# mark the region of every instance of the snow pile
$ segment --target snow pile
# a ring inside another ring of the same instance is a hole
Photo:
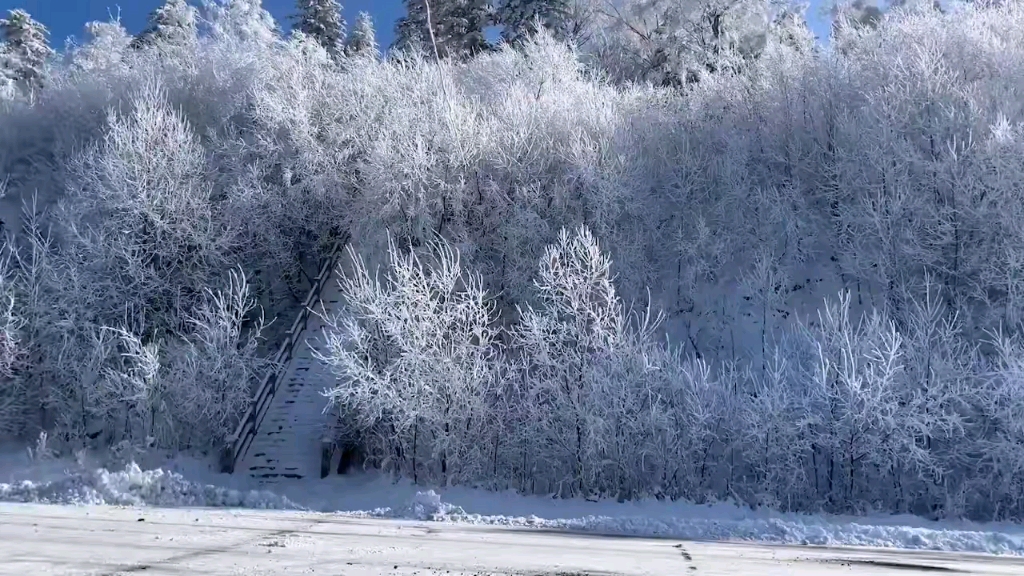
[[[456,520],[469,517],[463,508],[443,501],[438,493],[433,490],[417,492],[413,497],[408,505],[397,510],[383,509],[376,511],[377,515],[384,517],[430,521],[458,521]]]
[[[104,468],[69,472],[62,478],[42,481],[24,480],[8,483],[0,483],[0,501],[37,503],[84,505],[104,504],[113,505],[185,507],[239,507],[265,509],[304,509],[287,498],[268,491],[254,490],[236,490],[190,481],[180,474],[159,469],[143,470],[134,462],[125,466],[124,470],[111,472]]]
[[[633,516],[600,516],[592,515],[576,518],[542,518],[535,515],[517,516],[469,514],[461,507],[442,501],[440,495],[432,490],[417,493],[408,505],[396,508],[379,508],[373,511],[348,513],[354,516],[519,527],[528,527],[614,535],[684,539],[690,540],[745,541],[798,545],[859,546],[1024,556],[1024,537],[999,532],[928,528],[898,525],[864,524],[853,522],[831,522],[822,517],[810,516],[798,518],[704,518]]]
[[[64,466],[58,471],[59,462],[29,464],[0,459],[0,467],[10,479],[0,485],[0,501],[81,505],[86,504],[179,507],[234,507],[328,512],[353,517],[457,523],[586,532],[596,534],[706,540],[736,540],[780,544],[854,546],[981,553],[1024,556],[1024,531],[1018,526],[926,521],[920,518],[887,516],[866,518],[841,517],[756,511],[727,504],[704,505],[650,501],[624,503],[555,499],[462,488],[423,491],[410,483],[372,474],[329,477],[324,480],[301,480],[280,482],[269,492],[249,477],[214,474],[206,463],[179,458],[144,471],[135,462],[114,473],[103,467]]]

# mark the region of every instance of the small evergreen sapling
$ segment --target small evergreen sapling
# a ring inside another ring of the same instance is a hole
[[[371,16],[366,12],[360,12],[347,39],[345,49],[345,55],[352,57],[370,57],[374,58],[379,57],[380,51],[378,46]]]

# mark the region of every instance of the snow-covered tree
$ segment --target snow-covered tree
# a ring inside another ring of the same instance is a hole
[[[178,334],[166,334],[157,339],[146,333],[143,318],[128,318],[118,326],[101,328],[101,347],[106,357],[91,398],[99,418],[105,421],[107,431],[117,430],[111,441],[142,448],[161,447],[176,449],[218,447],[232,431],[251,400],[251,384],[264,374],[269,363],[256,354],[263,326],[261,320],[249,331],[244,326],[245,316],[257,306],[244,275],[233,271],[224,290],[206,290],[198,305],[187,317],[188,330]]]
[[[85,44],[72,47],[68,52],[71,65],[76,69],[86,72],[109,69],[121,63],[124,55],[132,42],[132,37],[117,20],[108,22],[96,21],[85,24],[86,40]]]
[[[137,49],[152,47],[162,50],[166,50],[193,45],[197,38],[197,20],[198,12],[196,8],[188,4],[186,0],[166,0],[162,5],[149,14],[147,26],[132,40],[131,47]]]
[[[538,27],[542,27],[551,32],[556,39],[565,39],[569,32],[572,0],[504,0],[498,7],[496,13],[496,19],[502,28],[501,36],[504,41],[515,44],[519,43],[536,32]]]
[[[245,42],[254,42],[267,46],[273,44],[279,37],[278,25],[268,11],[263,8],[261,0],[204,0],[202,7],[204,24],[209,27],[213,36],[222,38],[233,37]]]
[[[216,224],[220,218],[212,187],[201,184],[205,155],[196,135],[179,110],[172,108],[162,87],[150,83],[133,93],[131,108],[120,113],[110,110],[107,119],[107,138],[81,150],[67,165],[74,178],[69,184],[65,206],[58,216],[73,248],[68,255],[93,261],[94,293],[110,290],[94,304],[93,311],[107,322],[123,314],[126,303],[157,317],[146,321],[159,330],[172,330],[181,319],[179,315],[192,307],[185,302],[202,297],[203,288],[230,269],[234,229]],[[150,264],[135,270],[136,258],[143,258]],[[134,271],[119,281],[113,279],[130,270]]]
[[[6,239],[0,257],[0,435],[11,437],[23,433],[26,422],[28,400],[25,380],[21,372],[24,367],[27,357],[21,331],[26,321],[18,314],[24,307],[16,300],[20,297],[19,290],[22,285],[16,257],[12,252],[13,248],[11,241]],[[0,193],[3,187],[0,183]]]
[[[404,0],[405,14],[397,21],[395,29],[395,38],[389,50],[395,54],[423,54],[432,53],[431,38],[431,31],[428,24],[432,19],[428,14],[430,9],[425,0]]]
[[[23,93],[29,94],[43,88],[48,60],[55,54],[48,44],[48,32],[45,26],[35,20],[24,10],[17,9],[8,11],[8,17],[0,20],[0,37],[3,41],[0,45],[0,74],[14,82]]]
[[[610,488],[599,463],[619,451],[609,450],[616,433],[609,434],[605,426],[620,428],[612,422],[645,412],[636,394],[643,395],[646,375],[659,369],[647,347],[660,319],[649,315],[640,317],[639,327],[633,326],[612,282],[611,261],[587,228],[580,228],[572,235],[563,228],[556,244],[548,247],[542,258],[536,286],[540,294],[541,307],[520,310],[521,322],[513,330],[513,347],[518,351],[534,428],[531,436],[557,477],[562,476],[561,487],[567,495],[591,495],[597,490]]]
[[[896,13],[942,13],[943,9],[943,0],[889,0],[882,2],[875,0],[834,0],[829,7],[828,13],[831,20],[830,32],[831,42],[841,51],[845,50],[847,43],[859,34],[869,33],[878,29],[883,20]],[[954,0],[954,2],[946,2],[947,5],[976,6],[994,7],[1003,0],[983,0],[979,3],[972,0]]]
[[[805,4],[796,4],[779,10],[773,18],[769,33],[769,41],[802,53],[810,53],[816,48],[816,38],[806,19],[806,13],[809,7]]]
[[[327,50],[330,55],[335,56],[343,53],[346,39],[346,23],[343,18],[341,4],[336,0],[298,0],[296,4],[297,12],[293,17],[295,29],[314,39]]]
[[[829,9],[829,15],[831,20],[830,29],[830,41],[841,51],[846,50],[846,45],[860,34],[876,30],[887,14],[875,0],[851,0],[834,2]]]
[[[441,58],[462,58],[471,57],[488,49],[489,44],[485,36],[485,30],[493,19],[492,8],[488,0],[405,0],[406,12],[396,26],[396,36],[392,49],[398,53],[409,52],[435,55]]]
[[[345,49],[346,55],[354,57],[369,57],[376,58],[380,56],[380,50],[376,40],[376,36],[371,16],[366,12],[360,12],[347,39]]]
[[[480,277],[465,270],[458,251],[441,238],[432,240],[424,254],[403,253],[392,240],[388,246],[389,269],[381,280],[350,247],[353,269],[338,281],[347,306],[327,318],[326,351],[316,355],[330,366],[339,380],[324,393],[344,418],[353,419],[371,443],[370,457],[417,480],[426,479],[448,483],[454,477],[471,478],[480,473],[479,440],[489,436],[489,403],[494,400],[503,364],[497,342],[495,308],[481,285]]]
[[[417,57],[400,62],[366,59],[339,67],[316,40],[299,31],[287,42],[255,43],[229,25],[202,38],[202,50],[118,54],[126,38],[117,26],[97,27],[92,42],[47,67],[53,86],[29,105],[0,101],[0,173],[11,192],[1,202],[38,197],[39,204],[14,231],[10,262],[0,261],[0,430],[9,434],[44,426],[55,442],[195,446],[222,436],[246,404],[248,382],[290,324],[332,226],[351,231],[363,256],[358,313],[336,318],[350,380],[334,383],[373,463],[431,483],[445,481],[529,492],[707,500],[728,498],[794,510],[885,511],[990,520],[1024,518],[1024,338],[1024,164],[1024,109],[1005,71],[1024,67],[1024,8],[1018,3],[888,11],[874,26],[849,31],[841,49],[809,46],[802,16],[772,3],[763,19],[741,19],[743,2],[708,12],[696,1],[601,2],[586,42],[559,42],[543,27],[518,50],[490,51],[452,66]],[[261,323],[240,285],[242,276],[273,317],[264,347],[246,339]],[[682,83],[690,70],[705,80],[674,89],[603,81],[599,63],[616,79]],[[629,314],[628,302],[648,302],[660,325]],[[438,39],[462,25],[439,22]],[[557,233],[586,226],[589,236]]]
[[[446,7],[440,14],[441,18],[438,23],[440,42],[448,56],[459,58],[472,57],[489,49],[490,45],[485,35],[485,30],[491,23],[493,19],[493,10],[490,0],[451,0],[451,5],[441,5]]]
[[[639,79],[665,85],[676,85],[697,82],[704,74],[735,70],[747,59],[758,54],[764,47],[775,9],[772,0],[624,0],[608,3],[599,10],[595,25],[598,30],[588,48],[614,77],[626,80]]]

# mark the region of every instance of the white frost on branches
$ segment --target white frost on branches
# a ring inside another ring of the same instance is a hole
[[[296,7],[298,11],[293,18],[295,22],[295,29],[305,35],[317,41],[330,55],[335,56],[343,53],[347,34],[346,29],[347,25],[342,15],[342,8],[337,0],[297,0]]]
[[[0,20],[0,76],[14,83],[23,93],[31,94],[43,88],[48,62],[55,54],[48,42],[48,31],[44,25],[36,21],[24,10],[16,9],[8,11],[8,17]]]
[[[211,448],[241,415],[249,390],[310,286],[327,243],[339,229],[357,239],[360,252],[343,280],[348,306],[334,315],[325,358],[342,378],[325,385],[369,464],[422,481],[587,497],[729,499],[792,510],[872,511],[987,519],[1024,519],[1021,415],[1024,300],[1023,108],[1011,77],[1024,66],[1024,10],[1019,4],[940,11],[900,8],[828,47],[811,45],[800,11],[757,2],[603,2],[572,14],[582,33],[567,44],[543,29],[518,46],[471,54],[481,3],[438,3],[436,38],[452,58],[437,62],[423,49],[392,59],[334,59],[316,39],[298,31],[285,42],[257,40],[267,23],[255,2],[238,1],[204,23],[164,18],[187,42],[155,50],[125,50],[125,35],[116,25],[94,26],[92,41],[48,68],[48,83],[33,97],[0,102],[0,166],[9,192],[2,205],[26,206],[21,221],[4,213],[11,258],[0,272],[0,399],[4,432],[32,438],[42,429],[56,451],[101,442],[129,453],[144,446]],[[406,31],[430,32],[414,11]],[[283,321],[263,330],[261,310]],[[387,263],[379,276],[368,263]]]
[[[325,393],[344,417],[354,418],[361,430],[372,431],[381,463],[416,478],[421,475],[445,482],[480,477],[479,439],[490,431],[489,401],[496,397],[502,365],[496,339],[494,307],[481,287],[481,278],[464,271],[458,251],[440,240],[434,240],[423,254],[401,252],[392,240],[389,244],[390,266],[383,279],[368,270],[363,260],[350,248],[354,268],[339,281],[347,309],[330,319],[325,353],[320,357],[332,367],[340,383]]]
[[[262,7],[262,0],[204,0],[202,7],[202,20],[214,37],[221,38],[233,37],[244,43],[251,42],[266,46],[271,45],[279,39],[278,25],[268,11]]]
[[[380,49],[376,40],[376,36],[372,19],[369,13],[365,12],[360,12],[346,41],[345,50],[345,54],[350,57],[357,57],[376,58],[380,56]]]
[[[166,0],[163,5],[154,10],[149,16],[147,26],[138,34],[134,38],[131,44],[131,48],[140,49],[149,47],[165,52],[194,46],[197,37],[198,11],[195,7],[191,6],[184,0]]]

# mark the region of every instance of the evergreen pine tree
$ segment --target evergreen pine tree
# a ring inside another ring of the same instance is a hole
[[[342,15],[342,8],[337,0],[298,0],[296,5],[298,12],[293,18],[297,30],[314,39],[333,56],[341,54],[344,48],[346,24]]]
[[[279,30],[276,22],[269,12],[262,7],[262,0],[203,0],[204,13],[203,17],[213,36],[218,37],[233,37],[246,42],[254,42],[265,45],[272,44],[280,38]]]
[[[365,12],[360,12],[355,22],[352,30],[346,42],[345,51],[346,55],[352,57],[379,57],[380,53],[378,45],[376,41],[375,32],[371,16]]]
[[[132,49],[141,49],[145,47],[154,46],[162,49],[190,45],[196,41],[197,35],[197,10],[187,4],[186,0],[166,0],[164,4],[151,13],[147,27],[134,38],[131,44]]]
[[[485,30],[493,19],[493,10],[490,0],[458,0],[450,3],[440,23],[446,38],[446,51],[449,56],[460,58],[471,57],[491,48],[485,36]]]
[[[538,25],[547,29],[558,39],[566,39],[568,26],[567,21],[570,11],[569,0],[503,0],[497,10],[497,19],[502,28],[502,38],[506,43],[519,44],[538,31]]]
[[[406,14],[399,22],[396,28],[396,39],[392,49],[404,52],[419,51],[433,55],[435,49],[440,58],[461,58],[470,57],[490,48],[484,32],[493,17],[490,0],[405,0]]]
[[[428,26],[427,6],[425,0],[404,0],[406,14],[398,22],[395,29],[395,39],[391,46],[391,50],[398,53],[407,55],[416,53],[423,54],[433,54]]]
[[[8,11],[8,18],[0,20],[0,31],[4,41],[0,47],[0,73],[16,85],[21,92],[30,94],[43,87],[46,63],[55,53],[50,47],[47,40],[48,32],[45,26],[35,20],[24,10],[16,9]]]

